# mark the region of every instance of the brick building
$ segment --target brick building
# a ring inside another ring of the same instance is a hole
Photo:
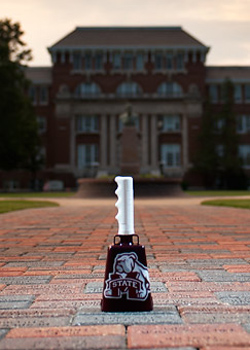
[[[66,186],[74,186],[78,177],[111,174],[118,174],[120,170],[120,137],[123,125],[120,117],[126,109],[128,104],[131,105],[140,141],[139,153],[141,174],[157,174],[161,172],[170,177],[183,177],[192,166],[192,160],[197,147],[197,139],[200,129],[205,97],[209,94],[214,105],[220,104],[221,85],[227,77],[234,83],[235,111],[237,115],[237,130],[241,138],[239,150],[246,171],[250,171],[250,67],[208,67],[205,63],[209,48],[179,27],[77,27],[76,29],[48,49],[52,59],[52,67],[36,67],[27,69],[27,76],[32,82],[30,93],[38,118],[46,163],[45,168],[41,175],[43,179],[62,179]]]

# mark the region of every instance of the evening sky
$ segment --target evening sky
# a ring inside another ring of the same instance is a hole
[[[207,65],[231,65],[250,66],[250,0],[128,0],[12,0],[1,0],[0,19],[10,18],[12,21],[21,23],[21,27],[25,32],[24,39],[33,53],[33,60],[29,65],[36,66],[49,66],[51,62],[47,47],[51,46],[70,32],[74,30],[76,26],[181,26],[185,30],[210,48],[207,58]]]

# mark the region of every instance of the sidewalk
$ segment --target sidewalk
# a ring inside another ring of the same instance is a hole
[[[0,349],[30,350],[43,349],[128,349],[231,350],[250,349],[250,210],[199,206],[200,199],[140,200],[136,201],[136,231],[146,248],[154,307],[154,312],[138,313],[103,313],[99,310],[103,284],[107,249],[117,231],[115,200],[57,200],[63,206],[56,208],[36,209],[9,213],[0,215]]]

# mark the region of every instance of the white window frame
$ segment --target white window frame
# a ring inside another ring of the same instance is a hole
[[[181,164],[181,145],[179,144],[161,144],[161,161],[163,165],[167,168],[180,168]]]
[[[122,65],[121,53],[119,52],[114,52],[112,56],[113,69],[116,70],[117,70],[121,69]]]
[[[154,67],[156,71],[160,71],[164,69],[164,57],[162,52],[155,52],[154,57]]]
[[[118,86],[116,92],[117,96],[126,97],[136,97],[140,95],[141,95],[142,91],[141,87],[135,82],[124,82]]]
[[[142,52],[138,52],[136,55],[136,70],[139,71],[143,71],[144,69],[144,63],[145,65],[144,57],[144,53]]]
[[[96,144],[78,144],[77,147],[77,168],[81,170],[90,167],[94,165],[98,162],[98,145]]]
[[[250,84],[245,84],[244,89],[245,100],[246,104],[248,102],[250,102]]]
[[[83,83],[77,86],[76,90],[75,91],[75,97],[80,98],[98,97],[101,93],[100,87],[95,83],[93,82],[89,83]]]
[[[171,98],[178,98],[183,96],[183,91],[181,85],[175,82],[163,82],[163,83],[159,85],[157,89],[157,93],[160,97]]]
[[[211,102],[214,103],[218,103],[219,101],[219,86],[216,84],[210,84],[208,88],[209,90],[209,97]]]
[[[77,71],[82,70],[82,57],[81,52],[73,52],[72,58],[73,62],[73,70]]]
[[[39,99],[40,105],[48,105],[49,99],[49,97],[48,86],[44,85],[41,85],[39,91]]]
[[[134,57],[132,52],[124,52],[123,59],[123,66],[124,70],[133,70],[134,67],[133,66],[134,62],[133,61]]]
[[[238,148],[238,152],[239,156],[241,159],[243,163],[243,167],[246,168],[250,169],[250,144],[246,144],[244,145],[239,145]]]
[[[179,115],[163,115],[161,118],[162,122],[162,126],[161,131],[164,132],[179,132],[181,129],[181,116]]]
[[[237,133],[242,134],[244,134],[250,132],[250,115],[238,115],[237,118]]]
[[[39,134],[45,133],[47,129],[47,121],[46,117],[42,116],[37,116],[36,119],[37,119],[38,131]]]
[[[178,52],[176,56],[176,69],[179,70],[183,70],[184,68],[184,53],[182,52]]]
[[[88,71],[92,70],[92,56],[90,52],[86,52],[84,56],[84,68],[87,72]]]
[[[242,85],[240,84],[235,84],[234,87],[234,101],[237,105],[237,103],[242,103]]]
[[[96,52],[94,58],[94,64],[95,70],[99,71],[103,69],[103,53],[101,52]]]
[[[97,115],[77,115],[76,118],[76,131],[79,133],[97,133],[99,130],[99,119]]]
[[[166,69],[168,70],[172,70],[174,67],[174,56],[172,52],[167,52],[166,55]]]

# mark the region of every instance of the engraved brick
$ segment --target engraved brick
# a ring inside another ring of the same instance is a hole
[[[39,337],[37,338],[48,337],[72,337],[76,336],[83,337],[87,336],[110,335],[114,336],[117,335],[125,336],[125,327],[121,325],[93,325],[87,327],[83,326],[73,327],[53,327],[35,328],[31,329],[25,328],[13,329],[8,333],[7,338],[34,338]]]
[[[32,261],[26,262],[22,262],[18,261],[14,262],[10,262],[5,265],[8,267],[44,267],[48,267],[60,266],[64,264],[64,261],[60,260],[61,261],[56,261],[52,260],[54,261],[38,261],[30,262]]]
[[[145,324],[176,324],[183,323],[176,309],[168,307],[164,311],[142,312],[133,312],[117,313],[113,312],[111,313],[107,312],[103,313],[94,313],[80,312],[75,318],[72,325],[80,325],[103,324],[122,324],[128,326],[128,325]]]
[[[125,336],[104,334],[105,335],[81,336],[59,337],[27,338],[15,338],[6,338],[0,341],[0,348],[6,350],[43,350],[52,349],[75,350],[106,349],[117,349],[121,350],[126,348]]]
[[[37,309],[41,308],[42,309],[48,309],[46,308],[53,309],[58,309],[56,308],[62,309],[60,308],[67,309],[77,309],[75,310],[82,309],[90,309],[99,310],[100,308],[101,300],[99,299],[97,300],[69,300],[49,301],[36,301],[31,305],[31,309],[33,308]]]
[[[248,282],[243,283],[237,282],[201,282],[198,283],[194,282],[173,282],[171,281],[166,284],[169,290],[172,291],[219,291],[249,291],[250,289],[250,283]]]
[[[34,299],[34,297],[32,296],[24,296],[26,295],[18,296],[7,295],[5,296],[1,295],[0,298],[0,308],[1,310],[8,309],[17,309],[28,308],[32,303]]]
[[[26,285],[22,286],[20,285],[11,285],[5,288],[1,294],[4,295],[13,294],[17,295],[18,294],[30,294],[34,295],[49,294],[53,293],[58,294],[63,294],[67,293],[69,294],[80,293],[84,287],[84,283],[64,285],[62,284],[53,284],[48,284]]]
[[[62,326],[66,326],[70,324],[71,316],[65,317],[60,316],[54,317],[33,317],[29,316],[31,317],[17,318],[11,318],[7,319],[1,318],[0,321],[0,327],[3,328],[12,328],[29,327],[27,328],[34,327],[49,327]]]
[[[234,274],[222,271],[211,271],[213,272],[207,271],[199,271],[198,274],[201,278],[203,281],[207,281],[226,282],[249,282],[250,278],[250,273],[236,273]]]
[[[218,298],[224,303],[230,304],[233,305],[250,305],[250,291],[248,292],[244,292],[236,291],[234,292],[219,292],[215,293]]]
[[[205,344],[208,345],[218,345],[243,346],[250,345],[250,335],[240,326],[232,324],[224,325],[198,325],[166,325],[128,326],[128,348],[158,347],[191,346],[199,348]]]
[[[49,283],[50,279],[51,281],[51,276],[19,276],[17,277],[0,277],[0,283],[2,283],[8,285],[21,285],[38,284],[45,283],[43,284]]]

